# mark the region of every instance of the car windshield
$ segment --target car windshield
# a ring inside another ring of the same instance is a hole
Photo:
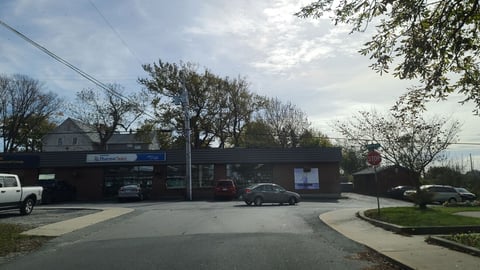
[[[464,188],[455,188],[456,191],[459,192],[465,193],[469,193],[469,191]]]
[[[123,186],[124,189],[128,189],[139,188],[139,186],[137,185],[126,185],[128,186]]]

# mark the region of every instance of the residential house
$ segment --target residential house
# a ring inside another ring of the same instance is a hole
[[[88,151],[102,151],[100,148],[100,138],[94,127],[77,120],[68,117],[65,121],[58,126],[51,132],[44,136],[42,140],[42,152]],[[160,147],[155,136],[152,135],[148,140],[138,138],[135,134],[131,133],[127,134],[114,133],[107,143],[107,151],[141,150],[158,150]]]

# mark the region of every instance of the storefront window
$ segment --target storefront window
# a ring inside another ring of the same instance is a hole
[[[272,165],[268,164],[227,164],[227,177],[231,179],[235,180],[238,186],[243,188],[255,183],[269,182],[273,182],[272,176],[273,178],[273,169]]]
[[[117,166],[113,167],[105,167],[104,188],[104,197],[112,197],[116,196],[119,188],[125,185],[136,184],[141,186],[149,191],[152,187],[153,181],[153,166]]]
[[[202,164],[200,165],[192,165],[192,188],[207,188],[213,187],[214,183],[214,164]],[[166,183],[167,189],[179,189],[186,188],[186,181],[185,176],[186,174],[185,165],[169,165],[167,168],[167,178]]]

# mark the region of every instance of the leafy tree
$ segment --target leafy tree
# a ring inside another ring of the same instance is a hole
[[[463,186],[463,176],[459,169],[446,166],[441,167],[433,167],[429,168],[424,177],[424,181],[431,184],[449,185],[457,187]]]
[[[480,171],[476,170],[472,170],[472,171],[467,172],[464,177],[465,179],[465,187],[471,189],[470,191],[478,195],[480,195]]]
[[[460,125],[457,120],[449,123],[446,119],[435,117],[426,120],[419,115],[414,114],[402,115],[402,117],[393,113],[382,115],[374,111],[370,112],[364,111],[360,111],[358,114],[343,122],[339,121],[335,122],[335,129],[345,136],[349,141],[358,146],[363,146],[369,142],[381,144],[382,159],[392,164],[403,166],[411,171],[413,177],[418,181],[426,166],[432,162],[442,158],[442,153],[450,144],[456,140]]]
[[[42,150],[42,138],[54,129],[57,125],[56,123],[49,120],[42,116],[32,115],[33,116],[26,120],[24,124],[18,132],[19,140],[19,145],[18,149],[27,152],[36,152]]]
[[[332,144],[327,136],[319,131],[316,130],[312,128],[308,128],[310,129],[307,129],[300,135],[299,140],[299,146],[302,147],[330,147],[333,145]]]
[[[179,144],[184,144],[184,136],[180,136],[185,133],[185,125],[184,127],[185,115],[182,106],[172,104],[172,100],[180,100],[185,104],[184,86],[188,91],[188,97],[189,105],[187,109],[190,118],[190,122],[192,141],[192,147],[197,148],[208,147],[215,139],[214,123],[212,121],[218,112],[218,108],[215,103],[217,101],[214,97],[220,86],[221,82],[216,75],[205,69],[203,73],[198,72],[198,67],[191,63],[182,63],[178,64],[165,62],[160,61],[151,65],[143,65],[143,69],[148,73],[149,78],[140,78],[139,83],[145,86],[147,91],[153,95],[152,102],[154,109],[155,117],[159,125],[172,129],[178,133],[176,140]]]
[[[136,130],[136,134],[137,138],[143,141],[150,141],[152,134],[155,136],[159,144],[162,148],[168,149],[182,147],[175,142],[175,141],[171,130],[157,129],[155,120],[149,119],[144,121],[141,127]]]
[[[296,147],[300,145],[300,136],[310,129],[310,124],[305,113],[289,102],[285,104],[281,102],[278,98],[272,98],[267,100],[261,113],[259,113],[258,118],[264,123],[269,126],[277,144],[281,147],[285,148]]]
[[[121,86],[116,84],[111,84],[108,91],[106,90],[99,91],[92,89],[85,89],[77,93],[76,102],[70,106],[70,112],[73,117],[84,123],[94,127],[100,139],[99,148],[105,150],[107,142],[117,130],[121,127],[124,131],[128,131],[131,125],[143,115],[146,104],[146,98],[140,94],[132,94],[126,97],[123,93],[125,89]]]
[[[351,175],[356,172],[357,172],[366,167],[366,160],[365,156],[364,151],[358,150],[358,148],[346,146],[342,148],[342,159],[340,163],[340,167],[341,167],[345,175]]]
[[[219,147],[232,146],[237,146],[245,126],[249,121],[260,100],[257,96],[248,91],[248,83],[242,78],[232,79],[219,77],[207,69],[200,72],[197,65],[190,63],[169,63],[160,61],[151,65],[143,65],[144,70],[148,73],[149,78],[140,78],[139,83],[145,86],[147,90],[152,96],[156,124],[174,130],[175,144],[184,144],[184,125],[185,117],[183,107],[172,104],[172,100],[184,99],[184,86],[188,91],[188,97],[189,105],[187,109],[189,114],[192,140],[192,147],[196,148],[209,147],[215,142],[219,142]]]
[[[217,136],[220,142],[220,147],[224,147],[227,142],[231,147],[239,146],[241,136],[252,117],[264,103],[265,99],[248,91],[249,86],[246,80],[242,78],[230,79],[228,77],[224,79],[224,91],[219,98],[220,102],[218,103],[219,107],[218,122],[225,124],[223,125],[216,125]]]
[[[250,122],[246,125],[245,130],[241,137],[239,146],[250,148],[273,147],[279,147],[274,137],[270,126],[261,120],[256,121]]]
[[[403,109],[424,109],[424,102],[430,99],[444,99],[456,91],[464,97],[463,102],[471,101],[476,105],[474,112],[477,116],[480,112],[480,92],[477,88],[480,84],[480,62],[478,61],[480,44],[479,32],[480,28],[480,3],[476,0],[455,1],[447,0],[432,1],[384,0],[365,1],[361,0],[347,0],[343,1],[325,0],[318,0],[302,8],[296,15],[302,17],[320,18],[332,13],[335,24],[345,23],[352,26],[352,33],[364,31],[371,24],[375,25],[376,32],[359,52],[364,55],[369,55],[374,62],[371,67],[380,74],[390,71],[391,65],[395,65],[393,75],[401,79],[419,79],[420,85],[411,88],[401,99],[406,99],[408,106]]]
[[[39,81],[24,75],[16,75],[11,76],[0,75],[0,108],[2,137],[4,141],[4,152],[29,151],[39,151],[39,138],[46,134],[52,126],[50,121],[62,110],[62,100],[55,94],[51,92],[45,93],[42,85]]]

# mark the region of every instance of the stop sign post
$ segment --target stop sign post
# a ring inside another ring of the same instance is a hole
[[[381,157],[380,153],[374,150],[372,150],[368,152],[367,157],[367,162],[374,167],[374,177],[375,177],[377,201],[378,215],[380,215],[380,209],[379,194],[378,189],[379,189],[378,185],[378,181],[377,176],[376,166],[379,165],[381,161]]]
[[[367,160],[370,165],[375,166],[379,165],[381,161],[381,156],[378,152],[373,150],[373,151],[368,152],[367,156]]]

